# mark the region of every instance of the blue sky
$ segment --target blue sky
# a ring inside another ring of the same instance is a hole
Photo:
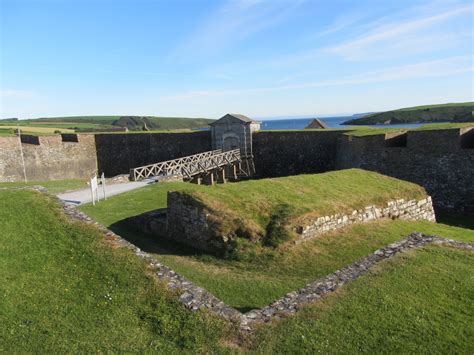
[[[282,116],[330,115],[383,110],[422,104],[467,101],[473,101],[473,6],[470,1],[346,0],[267,0],[203,1],[99,0],[1,0],[1,116],[19,118],[70,115],[150,115],[204,117],[219,117],[228,112],[236,112],[259,118]]]

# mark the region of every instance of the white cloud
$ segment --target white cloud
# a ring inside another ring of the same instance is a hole
[[[426,78],[432,78],[450,76],[466,73],[472,73],[474,70],[470,55],[466,56],[458,56],[394,67],[387,68],[332,80],[326,80],[296,83],[285,85],[267,87],[247,88],[231,90],[211,90],[191,91],[180,94],[160,97],[159,101],[170,101],[187,102],[206,97],[211,97],[232,96],[275,92],[317,88],[339,86],[345,86],[387,82],[401,81]]]
[[[444,22],[454,18],[465,15],[472,14],[474,7],[471,5],[463,6],[459,6],[447,11],[441,11],[435,14],[430,13],[415,19],[403,20],[377,26],[369,31],[354,39],[348,40],[337,45],[325,48],[325,52],[338,55],[348,59],[358,59],[370,57],[374,51],[378,52],[385,51],[390,55],[394,52],[386,50],[395,47],[401,47],[405,49],[420,49],[419,42],[416,37],[421,35],[426,36],[431,36],[431,41],[423,43],[425,48],[437,43],[435,33],[441,35],[447,34],[435,28]]]
[[[338,18],[329,26],[323,30],[313,35],[313,38],[318,38],[334,34],[349,28],[363,19],[363,16],[360,14],[344,14]]]
[[[236,0],[225,2],[222,6],[218,8],[209,16],[203,22],[184,43],[179,44],[172,58],[184,57],[189,59],[189,52],[194,56],[201,56],[214,53],[219,51],[226,47],[230,46],[235,42],[243,40],[249,36],[269,28],[285,20],[292,10],[299,6],[304,0],[287,0],[279,1],[257,0]]]

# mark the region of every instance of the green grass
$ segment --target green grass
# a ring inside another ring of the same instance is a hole
[[[348,211],[374,204],[383,205],[389,200],[404,198],[406,199],[423,198],[427,195],[423,188],[415,184],[359,169],[350,169],[320,174],[309,174],[278,178],[244,181],[237,183],[220,184],[212,186],[201,186],[193,184],[183,183],[156,184],[134,191],[114,197],[103,203],[99,208],[107,214],[105,223],[111,222],[116,218],[109,219],[112,215],[119,218],[138,214],[155,209],[166,207],[166,195],[168,191],[181,191],[196,197],[204,203],[224,209],[235,211],[245,219],[254,220],[262,226],[266,226],[274,210],[283,204],[288,204],[292,209],[292,214],[298,216],[306,213],[328,215],[335,212]],[[98,210],[91,207],[83,207],[90,212]]]
[[[406,108],[371,114],[360,118],[357,118],[346,121],[344,124],[354,125],[383,124],[384,122],[392,120],[392,123],[407,123],[440,122],[460,122],[473,121],[472,113],[474,108],[474,102],[467,102],[463,103],[455,103],[435,105],[428,105]]]
[[[162,353],[203,352],[219,348],[218,342],[225,328],[223,322],[212,319],[200,313],[191,313],[169,295],[149,274],[147,263],[125,248],[112,248],[94,228],[80,223],[71,223],[59,214],[59,209],[52,200],[36,192],[4,190],[0,192],[0,231],[0,353],[66,353],[133,352],[158,351]]]
[[[15,126],[19,125],[23,127],[28,127],[28,134],[47,134],[46,129],[51,129],[51,134],[56,130],[72,129],[76,128],[85,129],[104,129],[121,127],[115,121],[120,120],[122,116],[117,115],[115,116],[76,116],[54,117],[44,117],[35,119],[19,120],[1,120],[0,126]],[[148,124],[150,131],[163,131],[190,130],[196,128],[208,127],[212,120],[204,118],[168,117],[147,116]],[[125,117],[120,121],[124,124],[131,130],[141,131],[143,127],[143,122],[135,122]],[[33,131],[36,127],[37,131]]]
[[[428,222],[387,221],[358,225],[339,231],[296,245],[290,245],[248,260],[225,260],[151,236],[141,233],[122,220],[131,216],[140,214],[154,209],[166,207],[166,194],[168,190],[189,189],[206,189],[210,191],[216,188],[176,183],[169,184],[157,184],[112,197],[96,206],[87,205],[79,207],[84,212],[128,239],[144,250],[154,253],[156,257],[177,271],[208,290],[227,303],[244,311],[249,309],[261,307],[289,292],[302,286],[318,277],[323,276],[364,256],[389,243],[403,238],[414,231],[471,241],[474,241],[474,231]],[[243,182],[233,186],[246,186]]]
[[[472,252],[432,246],[399,255],[378,265],[367,274],[320,301],[299,311],[296,316],[261,327],[239,349],[233,339],[238,336],[223,322],[200,313],[190,313],[150,277],[146,263],[126,249],[112,247],[95,228],[78,222],[72,223],[63,217],[57,205],[49,198],[36,192],[3,190],[0,197],[0,352],[10,353],[117,352],[156,352],[160,353],[246,351],[261,353],[354,353],[358,352],[449,353],[473,353],[473,265],[474,259]],[[297,245],[256,263],[221,260],[129,230],[126,236],[147,250],[154,250],[157,257],[176,270],[242,309],[273,299],[288,288],[294,288],[320,274],[326,274],[374,250],[415,230],[473,242],[474,231],[426,222],[385,221],[356,226]],[[90,215],[95,211],[104,224],[120,225],[120,219],[156,204],[164,203],[165,189],[144,188],[111,198],[95,207],[83,206]],[[121,209],[112,199],[129,195]],[[181,184],[167,185],[174,189]],[[139,196],[147,199],[144,204]]]
[[[48,191],[54,194],[61,193],[67,191],[83,189],[87,187],[87,183],[86,180],[76,179],[68,179],[64,180],[60,180],[40,181],[29,181],[28,183],[20,182],[0,182],[0,188],[14,188],[40,185],[48,189]]]
[[[2,129],[0,125],[0,137],[3,136],[15,136],[14,131],[13,129]]]
[[[320,174],[310,174],[268,179],[254,180],[231,184],[221,184],[213,187],[199,186],[186,188],[183,192],[194,198],[218,215],[222,214],[236,217],[242,220],[247,225],[253,224],[253,228],[260,228],[264,230],[270,221],[282,206],[287,206],[288,212],[288,224],[299,225],[303,219],[343,212],[347,212],[370,205],[384,205],[387,201],[397,199],[420,199],[426,197],[426,193],[422,187],[408,182],[388,177],[377,173],[356,169],[350,169]]]
[[[474,289],[472,265],[474,264],[474,253],[442,247],[430,246],[426,248],[398,255],[380,264],[368,274],[349,284],[320,302],[305,308],[295,316],[268,327],[262,327],[252,339],[251,349],[259,353],[305,353],[309,354],[324,353],[352,354],[357,353],[382,353],[445,354],[449,353],[470,354],[474,353]]]

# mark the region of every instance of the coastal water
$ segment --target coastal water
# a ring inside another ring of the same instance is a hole
[[[286,119],[284,118],[282,119],[263,119],[259,120],[261,123],[261,130],[295,130],[304,129],[308,125],[312,118],[290,118]],[[349,126],[342,125],[342,123],[353,118],[352,116],[340,116],[338,117],[322,117],[318,119],[322,120],[329,128],[346,128]],[[382,128],[416,128],[427,124],[412,123],[414,124],[398,124],[376,125],[365,125],[368,126]]]
[[[313,118],[276,118],[272,119],[255,119],[261,123],[261,130],[299,130],[303,129],[311,122]],[[354,118],[353,116],[339,116],[335,117],[317,117],[326,124],[328,128],[336,128],[343,129],[351,126],[341,125],[344,122]],[[365,126],[379,128],[401,128],[405,129],[410,128],[417,128],[423,125],[428,125],[431,123],[414,123],[410,124],[395,124],[363,125]],[[199,131],[211,129],[206,127],[207,128],[200,128],[194,129]],[[439,123],[448,123],[446,122],[436,122]]]

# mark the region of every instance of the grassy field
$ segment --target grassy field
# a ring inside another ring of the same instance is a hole
[[[111,129],[125,127],[132,131],[139,131],[143,130],[145,120],[147,127],[150,131],[161,131],[190,130],[196,128],[208,127],[208,125],[212,120],[201,118],[169,117],[161,117],[149,116],[145,117],[123,116],[72,116],[68,117],[45,117],[36,119],[16,120],[0,120],[0,128],[16,128],[19,124],[23,132],[37,134],[52,134],[58,130],[64,133],[69,133],[74,131],[74,129]],[[2,135],[13,135],[9,134],[5,133]]]
[[[473,121],[472,113],[474,108],[474,102],[467,102],[463,103],[456,103],[433,105],[428,105],[405,108],[372,114],[359,118],[348,120],[343,124],[354,125],[383,124],[388,121],[391,123],[445,122],[458,121],[458,122]]]
[[[83,211],[145,250],[155,254],[157,258],[185,276],[214,293],[218,297],[233,306],[243,310],[262,307],[286,293],[303,286],[309,281],[332,272],[338,268],[348,264],[384,245],[402,238],[415,231],[446,236],[462,240],[474,241],[474,231],[428,222],[385,221],[353,226],[297,245],[290,245],[262,254],[255,258],[236,260],[224,260],[144,234],[134,229],[123,220],[129,217],[159,208],[166,208],[166,193],[171,190],[188,189],[213,189],[217,188],[175,183],[157,184],[112,197],[96,206],[87,205],[80,207]]]
[[[28,181],[27,183],[21,182],[0,182],[0,188],[12,188],[32,186],[40,185],[48,189],[51,193],[55,194],[64,192],[69,191],[82,189],[87,187],[87,181],[79,179],[67,179],[65,180],[37,181]]]
[[[0,248],[0,352],[10,353],[21,352],[50,353],[81,352],[93,353],[111,351],[141,352],[155,350],[165,353],[175,353],[183,350],[205,352],[219,347],[218,341],[225,327],[221,322],[199,314],[188,312],[148,275],[147,264],[129,251],[108,246],[93,228],[79,223],[71,224],[59,215],[57,206],[49,199],[29,191],[5,191],[0,191],[0,219],[1,223]]]
[[[367,275],[353,282],[320,302],[306,308],[295,316],[269,327],[262,327],[254,337],[250,347],[254,351],[260,353],[304,353],[308,354],[325,353],[336,353],[343,354],[364,353],[445,354],[449,353],[470,354],[474,353],[474,289],[472,265],[474,264],[474,253],[435,246],[402,254],[380,264]]]
[[[220,321],[200,313],[188,313],[162,286],[150,278],[146,263],[127,250],[112,248],[92,226],[66,221],[53,201],[35,192],[4,190],[0,192],[0,312],[0,352],[158,352],[162,353],[251,351],[258,353],[380,352],[473,353],[473,293],[472,270],[473,254],[448,248],[431,247],[402,254],[381,263],[372,271],[322,301],[305,308],[295,316],[274,324],[261,326],[251,338],[240,335]],[[469,241],[474,241],[474,231],[430,223],[411,223],[398,221],[369,224],[323,237],[318,244],[304,243],[257,265],[218,260],[208,256],[170,247],[147,236],[146,247],[158,249],[155,255],[189,277],[201,273],[202,282],[216,293],[236,293],[245,306],[256,300],[246,301],[256,287],[262,292],[282,275],[286,274],[286,282],[292,287],[297,286],[291,275],[302,280],[302,274],[315,268],[315,274],[329,272],[335,267],[392,240],[398,239],[414,229]],[[125,195],[115,196],[93,209],[89,205],[84,207],[88,212],[95,211],[111,224],[126,215],[148,207],[139,204],[138,194],[146,197],[149,204],[159,202],[163,196],[151,188],[130,192],[123,212],[113,200]],[[239,280],[237,276],[247,268],[251,269]]]

